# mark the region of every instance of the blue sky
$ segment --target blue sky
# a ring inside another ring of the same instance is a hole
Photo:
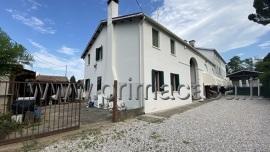
[[[81,54],[94,31],[101,20],[106,18],[106,0],[48,0],[44,1],[40,0],[2,0],[0,7],[0,27],[9,34],[12,39],[24,45],[34,56],[36,61],[31,68],[41,74],[65,75],[65,67],[67,64],[68,70],[68,76],[74,75],[79,78],[83,78],[83,63],[80,59]],[[247,15],[253,12],[252,4],[252,0],[235,0],[233,3],[226,0],[215,1],[217,0],[195,0],[191,1],[181,0],[138,0],[144,12],[170,29],[182,38],[186,40],[195,39],[198,46],[217,48],[226,61],[234,55],[239,55],[243,58],[250,57],[256,57],[260,58],[266,55],[270,50],[270,39],[269,26],[264,26],[248,21]],[[120,0],[120,14],[123,15],[141,11],[135,0]]]

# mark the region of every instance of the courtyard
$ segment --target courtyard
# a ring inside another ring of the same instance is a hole
[[[143,118],[143,119],[138,118],[114,124],[109,127],[101,127],[90,129],[79,135],[70,139],[63,140],[46,147],[40,151],[95,151],[270,151],[270,101],[265,99],[241,100],[227,100],[223,98],[222,99],[210,102],[184,112],[167,117],[166,113],[162,114],[157,114],[142,116],[144,117],[148,117],[148,119]],[[161,121],[151,121],[151,119],[152,119]]]

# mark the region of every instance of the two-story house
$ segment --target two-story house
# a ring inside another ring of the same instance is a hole
[[[118,80],[119,84],[128,83],[127,87],[124,88],[122,92],[123,97],[119,100],[119,104],[124,104],[127,109],[135,109],[140,107],[144,107],[144,112],[147,113],[173,108],[190,103],[199,96],[204,98],[204,85],[216,85],[216,83],[210,80],[216,79],[216,71],[211,69],[216,69],[216,63],[207,57],[193,46],[176,35],[165,27],[143,13],[138,13],[121,16],[118,15],[119,0],[108,0],[108,20],[102,20],[89,42],[81,57],[85,63],[85,75],[86,91],[90,91],[90,84],[93,84],[90,95],[94,100],[93,96],[98,95],[96,107],[107,104],[100,96],[102,92],[102,86],[107,85],[112,85],[114,80]],[[166,95],[171,97],[167,100],[161,99],[163,89],[169,91]],[[224,68],[223,65],[219,67],[221,71],[220,80],[225,81],[226,76],[223,72]],[[177,90],[181,88],[181,94],[179,95]],[[138,89],[138,85],[142,85],[142,89]],[[153,87],[146,89],[149,84]],[[112,92],[108,89],[108,95]],[[153,99],[158,95],[157,100]],[[165,83],[169,86],[164,87]],[[146,100],[145,96],[149,97]],[[182,84],[184,87],[180,87]]]

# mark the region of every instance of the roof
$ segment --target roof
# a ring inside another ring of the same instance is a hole
[[[210,48],[194,47],[197,48],[195,49],[202,50],[213,51],[226,65],[226,62],[218,52],[216,49]]]
[[[39,75],[37,76],[36,77],[36,81],[43,82],[69,82],[68,78],[64,76],[55,76],[43,75]]]
[[[256,71],[244,70],[240,70],[242,71],[238,71],[227,75],[227,77],[231,78],[242,77],[258,77],[260,73],[261,75],[263,72]]]
[[[113,21],[113,23],[121,22],[125,20],[129,20],[140,19],[140,20],[144,19],[149,22],[153,24],[164,31],[165,32],[173,37],[174,37],[174,39],[185,45],[185,46],[189,48],[195,53],[203,58],[213,65],[214,65],[214,63],[197,50],[188,43],[166,28],[166,27],[162,25],[150,17],[141,12],[138,13],[130,14],[122,16],[119,16],[112,19]],[[88,51],[92,46],[103,28],[107,24],[107,20],[102,20],[96,30],[92,37],[88,43],[86,48],[81,56],[81,58],[85,58],[86,55]]]

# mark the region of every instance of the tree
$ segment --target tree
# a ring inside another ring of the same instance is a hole
[[[71,76],[70,81],[70,83],[76,83],[76,79],[75,76]]]
[[[25,49],[22,45],[15,42],[11,40],[11,39],[0,27],[0,76],[5,76],[9,75],[22,68],[22,64],[30,65],[33,61],[33,57],[29,54],[27,52],[26,47]]]
[[[243,68],[241,64],[242,64],[242,62],[239,56],[233,56],[235,57],[231,58],[227,65],[227,69],[228,73],[231,73],[242,70]]]
[[[263,93],[265,90],[264,96],[269,97],[270,97],[270,94],[268,93],[270,89],[270,53],[268,53],[268,55],[261,61],[256,64],[256,70],[262,72],[264,72],[259,76],[261,81],[263,85],[263,91],[262,89]]]
[[[244,69],[248,70],[253,71],[254,69],[253,59],[252,58],[249,58],[245,59],[242,61],[242,65]]]
[[[254,0],[253,6],[256,10],[256,14],[251,14],[248,16],[249,20],[250,20],[263,25],[266,25],[270,23],[270,0]]]

